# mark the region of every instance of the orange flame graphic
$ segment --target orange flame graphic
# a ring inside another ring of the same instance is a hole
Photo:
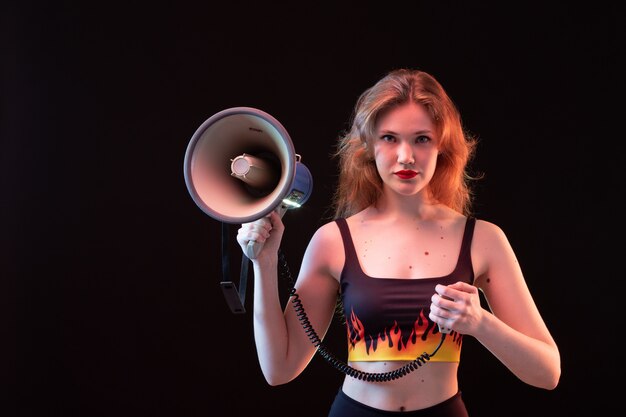
[[[379,357],[388,360],[413,360],[424,352],[431,353],[440,342],[438,327],[426,317],[424,311],[421,310],[410,331],[401,329],[397,322],[374,335],[367,333],[364,326],[352,308],[350,317],[346,322],[348,337],[349,357],[351,361],[370,361],[375,360]],[[463,336],[453,331],[446,340],[436,356],[439,361],[458,361],[460,354],[460,348]],[[437,335],[437,337],[428,337],[432,335]]]

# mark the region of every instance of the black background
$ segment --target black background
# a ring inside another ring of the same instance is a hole
[[[106,2],[4,2],[0,23],[2,41],[0,139],[2,317],[6,319],[2,376],[6,376],[4,415],[27,416],[324,416],[343,376],[317,356],[303,374],[290,384],[270,388],[261,375],[252,338],[250,291],[246,314],[236,315],[229,311],[220,289],[220,224],[202,212],[189,196],[183,177],[183,157],[192,134],[209,116],[228,107],[249,106],[267,111],[284,125],[314,178],[314,193],[304,207],[286,214],[283,246],[293,275],[312,232],[326,221],[337,170],[330,156],[337,136],[346,126],[357,96],[393,67],[426,69],[440,80],[460,108],[466,127],[481,139],[473,167],[486,175],[477,187],[476,215],[504,228],[521,262],[530,289],[562,352],[562,383],[552,392],[522,384],[474,339],[465,339],[459,378],[471,416],[580,415],[618,409],[618,389],[607,380],[621,375],[623,354],[619,342],[618,284],[623,278],[622,205],[623,193],[623,88],[624,12],[615,5],[595,2],[582,6],[521,3],[428,2],[319,5],[293,2],[283,6],[256,3]],[[338,322],[331,329],[326,345],[341,358],[345,351],[345,332]]]

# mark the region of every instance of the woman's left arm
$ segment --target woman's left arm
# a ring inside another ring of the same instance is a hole
[[[514,252],[505,234],[497,225],[484,221],[477,221],[472,246],[472,260],[476,273],[475,286],[460,282],[449,286],[438,285],[432,299],[431,312],[431,319],[444,327],[451,328],[459,333],[473,336],[521,380],[528,384],[550,390],[556,388],[560,378],[561,371],[559,350],[545,323],[531,295]],[[480,305],[479,290],[483,291],[491,313]]]

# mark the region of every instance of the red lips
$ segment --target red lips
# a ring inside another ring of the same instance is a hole
[[[403,170],[393,173],[400,178],[403,179],[409,179],[414,178],[417,174],[417,172],[410,170]]]

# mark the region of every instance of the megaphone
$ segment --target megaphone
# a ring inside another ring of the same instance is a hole
[[[283,125],[268,113],[252,107],[233,107],[218,112],[205,121],[194,133],[188,145],[184,160],[184,177],[189,193],[199,208],[209,216],[224,223],[242,223],[255,221],[275,210],[282,216],[288,209],[300,207],[308,200],[312,191],[312,177],[310,171],[301,161],[300,155],[296,154],[290,137]],[[257,242],[250,242],[244,253],[251,259],[255,259],[262,246]]]

